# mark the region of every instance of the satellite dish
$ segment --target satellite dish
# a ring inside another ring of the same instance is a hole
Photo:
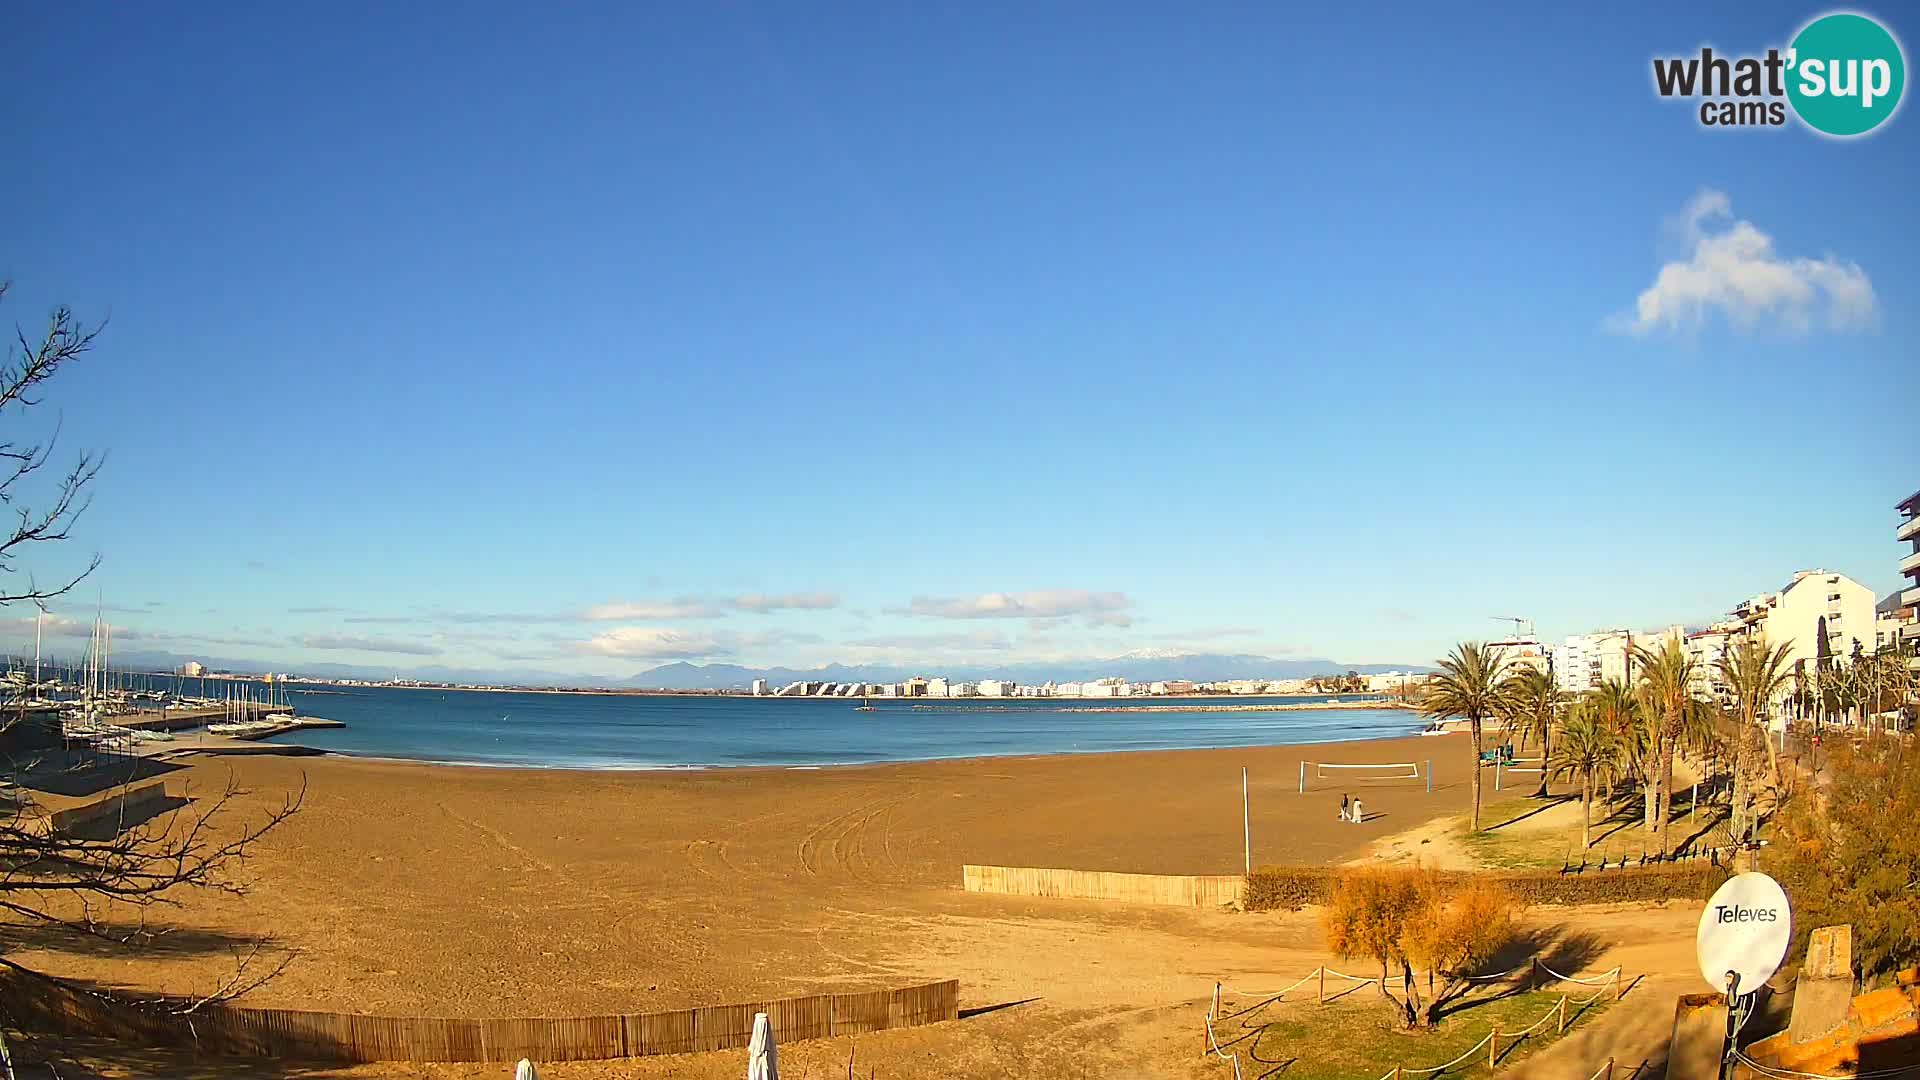
[[[1790,901],[1778,883],[1766,874],[1751,872],[1733,876],[1714,893],[1702,914],[1696,935],[1697,955],[1703,977],[1718,992],[1727,993],[1729,976],[1735,976],[1732,997],[1750,994],[1775,973],[1785,957],[1792,934]]]

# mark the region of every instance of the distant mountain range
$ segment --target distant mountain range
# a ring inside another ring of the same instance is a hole
[[[1431,669],[1415,665],[1348,664],[1322,658],[1281,659],[1251,654],[1200,654],[1144,650],[1102,660],[1051,662],[1000,665],[904,666],[832,664],[813,669],[753,668],[730,664],[670,663],[635,674],[624,683],[637,688],[685,690],[743,688],[762,677],[776,687],[798,680],[889,683],[920,675],[975,681],[981,678],[1010,679],[1021,684],[1072,682],[1115,676],[1129,681],[1186,680],[1198,682],[1246,679],[1290,679],[1355,671],[1366,675],[1398,670],[1426,671]]]
[[[1021,684],[1080,681],[1112,676],[1132,681],[1187,680],[1199,682],[1241,679],[1288,679],[1355,671],[1366,674],[1396,670],[1425,671],[1431,669],[1415,665],[1349,664],[1322,658],[1279,659],[1259,655],[1186,653],[1168,650],[1138,650],[1107,659],[991,665],[851,665],[836,663],[816,668],[755,668],[732,664],[675,662],[655,667],[624,679],[526,669],[476,669],[434,664],[405,667],[374,667],[362,664],[318,662],[272,664],[200,654],[191,656],[156,650],[131,650],[115,655],[116,668],[172,671],[189,659],[197,659],[212,669],[248,673],[293,670],[302,675],[325,678],[382,679],[401,677],[433,682],[517,685],[686,690],[745,688],[760,677],[777,687],[798,680],[888,683],[920,675],[970,681],[986,678],[1010,679]]]

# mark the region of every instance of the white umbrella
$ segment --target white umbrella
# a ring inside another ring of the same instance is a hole
[[[749,1048],[747,1080],[778,1080],[777,1055],[773,1032],[767,1013],[756,1013]]]

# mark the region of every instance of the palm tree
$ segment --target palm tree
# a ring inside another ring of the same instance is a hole
[[[1654,803],[1653,828],[1660,834],[1662,851],[1669,849],[1667,821],[1670,806],[1674,755],[1686,731],[1698,722],[1699,709],[1691,687],[1696,665],[1677,639],[1665,638],[1657,652],[1638,646],[1633,649],[1641,665],[1641,690],[1654,723],[1658,770]]]
[[[1639,700],[1625,684],[1617,680],[1607,680],[1586,696],[1596,721],[1607,731],[1614,742],[1618,755],[1616,774],[1603,780],[1607,797],[1611,800],[1615,780],[1631,777],[1645,757],[1650,741]]]
[[[1524,665],[1509,677],[1510,709],[1503,717],[1509,731],[1518,730],[1521,736],[1520,745],[1524,749],[1530,737],[1538,737],[1541,746],[1543,762],[1550,752],[1549,733],[1558,715],[1563,698],[1553,679],[1544,669]],[[1543,770],[1535,798],[1547,795],[1547,772]]]
[[[1794,674],[1790,667],[1791,643],[1784,643],[1770,648],[1763,639],[1742,639],[1730,647],[1717,662],[1721,676],[1732,694],[1734,717],[1736,721],[1735,755],[1734,829],[1736,836],[1744,836],[1753,826],[1753,816],[1748,806],[1751,782],[1747,777],[1746,754],[1753,732],[1759,731],[1768,759],[1769,785],[1778,785],[1779,779],[1777,753],[1772,739],[1766,737],[1765,726],[1773,705],[1794,683]]]
[[[1574,705],[1561,725],[1559,737],[1547,761],[1552,777],[1571,776],[1580,781],[1583,813],[1582,851],[1591,847],[1591,804],[1596,781],[1605,780],[1610,783],[1620,761],[1621,746],[1613,733],[1600,718],[1596,700],[1588,699]]]
[[[1471,831],[1479,832],[1481,804],[1481,755],[1483,751],[1483,720],[1509,714],[1512,688],[1506,677],[1509,665],[1501,650],[1482,643],[1464,641],[1439,662],[1440,672],[1429,680],[1421,707],[1422,713],[1433,718],[1465,717],[1469,721],[1474,755]]]
[[[1764,638],[1743,640],[1730,647],[1719,661],[1720,674],[1733,694],[1735,714],[1744,726],[1764,728],[1774,704],[1791,686],[1798,694],[1799,673],[1790,667],[1791,643],[1783,643],[1770,649]],[[1777,753],[1772,740],[1766,739],[1771,784],[1778,782]]]

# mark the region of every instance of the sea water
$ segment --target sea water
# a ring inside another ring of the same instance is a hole
[[[292,692],[299,713],[343,721],[346,728],[296,731],[278,740],[358,755],[478,765],[613,769],[779,766],[800,767],[976,757],[1337,742],[1408,735],[1422,726],[1413,712],[1396,709],[1311,708],[1326,697],[1166,699],[872,699],[872,711],[858,711],[859,699],[825,699],[500,692],[371,687],[318,687]],[[1243,711],[1207,711],[1219,705],[1294,706]]]

